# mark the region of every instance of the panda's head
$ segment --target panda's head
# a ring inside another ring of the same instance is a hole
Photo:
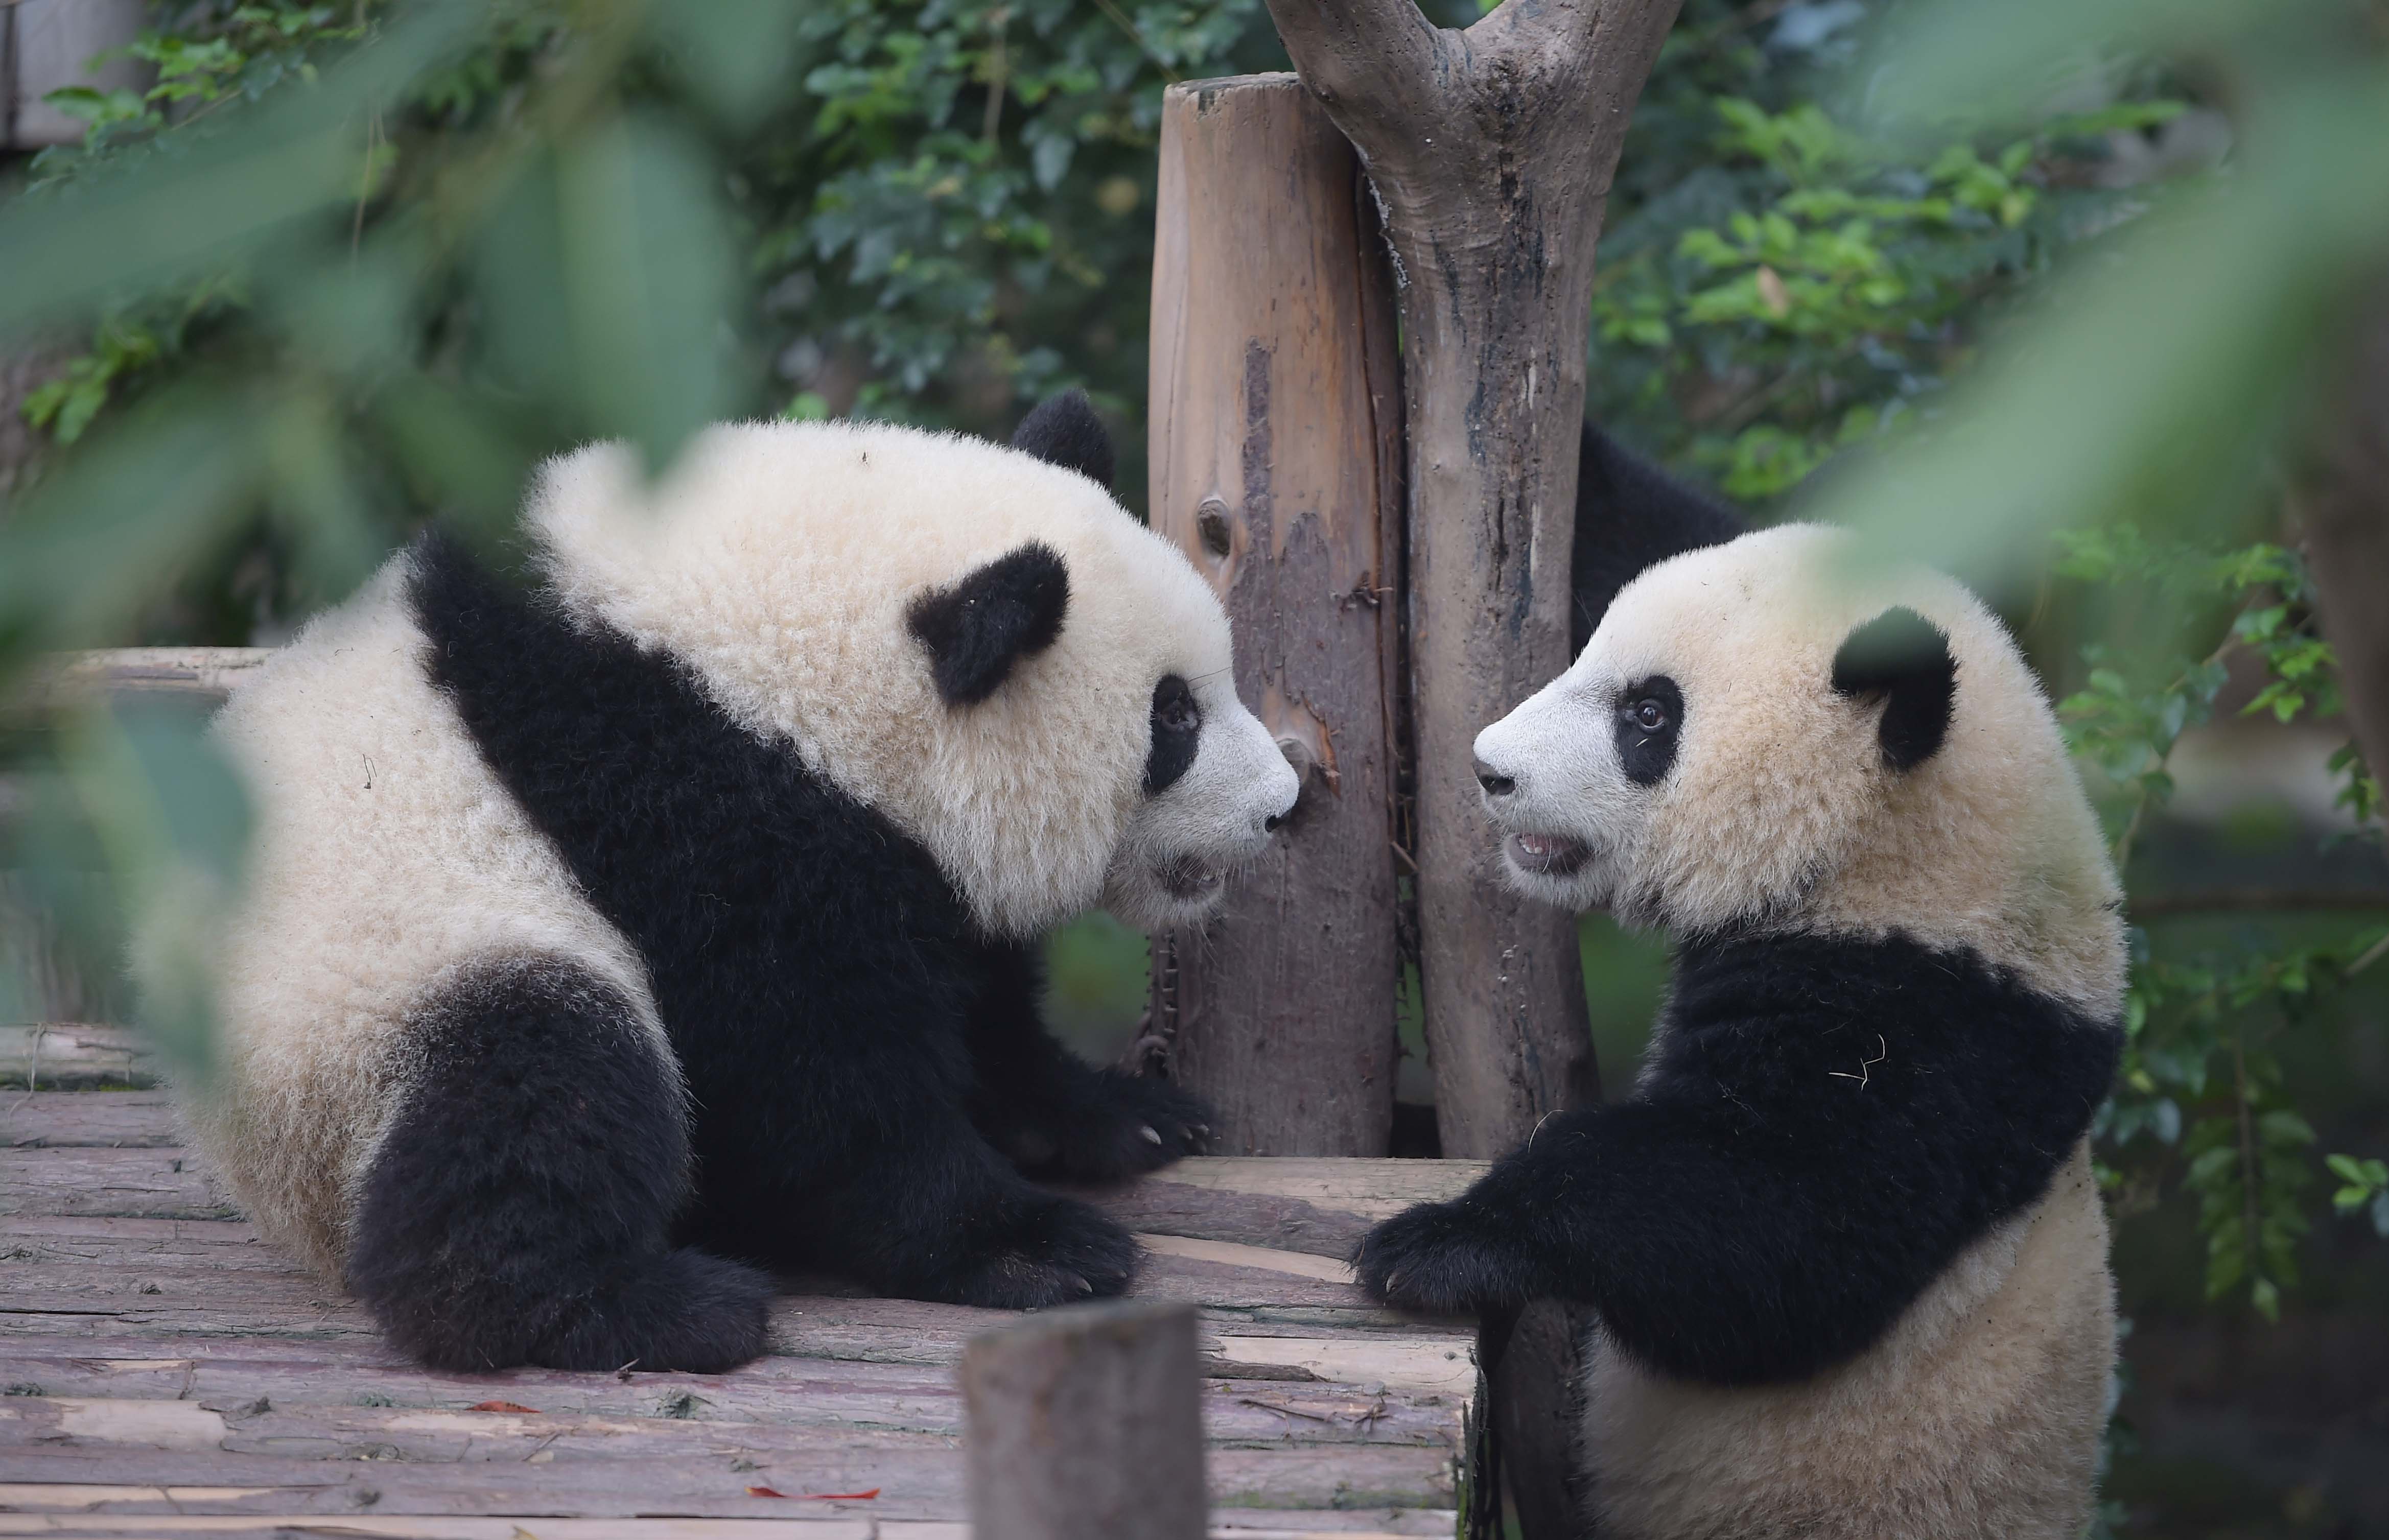
[[[924,845],[990,935],[1027,937],[1100,900],[1134,925],[1158,926],[1201,916],[1218,900],[1228,874],[1258,855],[1298,792],[1297,775],[1233,689],[1228,623],[1214,593],[1174,546],[1140,525],[1108,495],[1111,447],[1083,397],[1071,393],[1032,413],[1010,447],[887,425],[760,423],[706,432],[663,480],[644,489],[626,452],[603,445],[553,463],[533,499],[530,520],[563,602],[680,659],[726,711],[761,735],[787,743],[808,766]]]
[[[1620,589],[1572,668],[1476,739],[1476,770],[1513,882],[1530,894],[1579,909],[1607,904],[1622,923],[1707,935],[1782,930],[1909,935],[1934,945],[1966,945],[2052,993],[2105,1006],[2120,990],[2122,960],[2115,885],[2100,832],[2037,681],[1998,619],[1958,584],[1926,570],[1871,566],[1846,532],[1792,524],[1663,560]]]

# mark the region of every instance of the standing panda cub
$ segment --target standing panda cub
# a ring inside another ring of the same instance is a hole
[[[1643,535],[1673,519],[1693,549],[1589,587],[1597,626],[1574,667],[1476,740],[1476,769],[1513,881],[1528,894],[1673,934],[1674,986],[1634,1093],[1622,1103],[1558,1114],[1459,1200],[1414,1208],[1374,1229],[1357,1258],[1363,1283],[1396,1304],[1432,1309],[1500,1308],[1547,1296],[1591,1306],[1580,1426],[1582,1486],[1599,1534],[1616,1539],[2075,1537],[2089,1516],[2114,1344],[2113,1291],[2087,1133],[2118,1061],[2125,960],[2118,892],[2101,834],[2038,682],[1995,617],[1956,583],[1928,571],[1872,566],[1846,533],[1801,524],[1731,538],[1714,508],[1647,475],[1629,477],[1639,500],[1593,515]]]
[[[1109,442],[1075,393],[1033,413],[1010,448],[888,426],[760,424],[710,429],[651,488],[621,447],[587,448],[545,467],[525,514],[530,586],[504,582],[448,541],[420,541],[239,689],[217,726],[259,807],[259,840],[221,975],[222,1075],[186,1099],[193,1131],[260,1228],[361,1295],[397,1346],[433,1367],[724,1369],[766,1350],[767,1268],[829,1269],[899,1296],[1022,1308],[1121,1292],[1138,1261],[1131,1238],[1092,1209],[1033,1187],[1025,1173],[1103,1181],[1154,1168],[1198,1147],[1205,1114],[1167,1085],[1082,1066],[1040,1024],[1040,934],[1099,899],[1141,925],[1202,914],[1293,805],[1297,778],[1233,691],[1222,608],[1189,563],[1111,501]]]

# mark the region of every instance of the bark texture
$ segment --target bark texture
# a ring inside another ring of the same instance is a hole
[[[1465,31],[1437,29],[1407,0],[1268,0],[1298,73],[1357,148],[1383,210],[1399,290],[1408,450],[1409,643],[1412,690],[1422,987],[1445,1154],[1494,1156],[1523,1140],[1541,1114],[1598,1093],[1572,917],[1520,899],[1501,882],[1496,843],[1480,808],[1469,750],[1476,733],[1565,668],[1572,522],[1595,242],[1629,115],[1676,12],[1678,0],[1511,0]]]
[[[1216,1109],[1214,1149],[1229,1154],[1383,1155],[1387,1150],[1397,1059],[1393,731],[1398,638],[1393,593],[1399,557],[1399,410],[1391,283],[1351,148],[1290,73],[1170,86],[1163,108],[1152,329],[1150,502],[1153,528],[1176,541],[1220,592],[1235,631],[1237,684],[1304,780],[1299,802],[1272,849],[1208,923],[1156,936],[1152,1044],[1173,1075]]]
[[[2344,414],[2323,442],[2302,489],[2299,510],[2307,554],[2322,609],[2321,625],[2338,657],[2346,714],[2365,761],[2375,778],[2389,776],[2389,302],[2375,301],[2356,326],[2340,394]]]

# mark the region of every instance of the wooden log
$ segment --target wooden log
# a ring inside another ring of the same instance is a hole
[[[1183,1305],[1135,1302],[1071,1306],[976,1339],[965,1352],[961,1376],[968,1422],[968,1480],[975,1540],[1201,1540],[1207,1509],[1194,1311]]]
[[[244,647],[160,647],[111,649],[53,655],[34,672],[24,701],[39,709],[97,697],[117,701],[180,701],[202,709],[222,704],[229,693],[274,655],[274,649]]]
[[[145,1036],[132,1028],[68,1021],[0,1026],[0,1087],[26,1089],[68,1090],[95,1087],[153,1088],[159,1084],[160,1069],[152,1045]]]
[[[1303,778],[1302,796],[1275,846],[1208,923],[1156,937],[1153,1032],[1172,1075],[1215,1106],[1215,1148],[1229,1153],[1383,1155],[1388,1148],[1396,1063],[1395,704],[1399,696],[1398,614],[1399,403],[1390,279],[1352,150],[1290,73],[1169,86],[1163,105],[1152,319],[1150,503],[1153,528],[1176,541],[1220,592],[1234,629],[1237,684]]]

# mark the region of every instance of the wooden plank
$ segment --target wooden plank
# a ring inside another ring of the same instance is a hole
[[[860,1432],[806,1439],[764,1437],[758,1425],[736,1425],[734,1436],[651,1457],[647,1428],[626,1428],[613,1439],[575,1442],[572,1457],[533,1461],[518,1440],[492,1445],[483,1458],[458,1438],[441,1445],[464,1457],[414,1460],[380,1451],[428,1445],[428,1440],[370,1432],[324,1457],[297,1457],[253,1449],[159,1447],[159,1437],[200,1437],[210,1430],[196,1419],[162,1427],[147,1441],[70,1432],[63,1417],[36,1424],[53,1430],[40,1448],[0,1444],[0,1487],[41,1484],[185,1488],[176,1504],[185,1512],[348,1514],[363,1511],[597,1517],[757,1517],[775,1503],[748,1494],[750,1484],[792,1494],[878,1491],[867,1511],[894,1517],[954,1519],[965,1511],[963,1461],[953,1441],[930,1435]],[[1395,1445],[1286,1445],[1266,1449],[1221,1448],[1210,1453],[1210,1488],[1216,1504],[1235,1508],[1344,1510],[1394,1508],[1450,1508],[1455,1495],[1453,1456],[1446,1450]],[[228,1419],[225,1439],[249,1442]]]
[[[163,1148],[181,1143],[169,1095],[160,1088],[144,1090],[83,1092],[79,1094],[0,1097],[0,1144],[23,1148],[83,1146]]]
[[[948,1367],[883,1365],[787,1355],[769,1357],[730,1375],[588,1375],[527,1368],[470,1377],[437,1374],[398,1360],[374,1338],[317,1342],[262,1339],[211,1340],[172,1335],[95,1346],[74,1338],[0,1339],[0,1382],[16,1397],[39,1396],[121,1401],[162,1400],[222,1407],[266,1403],[287,1409],[326,1403],[457,1413],[495,1398],[535,1408],[550,1419],[664,1419],[689,1424],[766,1422],[781,1426],[962,1434],[961,1404]],[[1207,1381],[1200,1405],[1207,1439],[1220,1444],[1266,1448],[1298,1432],[1305,1443],[1456,1447],[1456,1408],[1438,1395],[1362,1383]]]
[[[866,1297],[812,1279],[776,1304],[773,1355],[728,1375],[431,1374],[390,1355],[362,1309],[224,1213],[199,1161],[174,1145],[168,1099],[151,1092],[19,1094],[1,1101],[0,1207],[12,1213],[0,1260],[0,1508],[103,1519],[110,1533],[134,1533],[127,1521],[222,1518],[224,1534],[417,1517],[466,1524],[501,1514],[554,1522],[762,1521],[747,1485],[820,1493],[882,1488],[882,1497],[808,1519],[810,1534],[844,1519],[929,1540],[963,1518],[962,1403],[952,1375],[968,1340],[1014,1314]],[[1200,1416],[1213,1480],[1212,1535],[1450,1534],[1475,1368],[1467,1323],[1404,1319],[1361,1296],[1337,1258],[1201,1235],[1150,1235],[1140,1296],[1194,1305],[1199,1317]],[[1339,1226],[1461,1186],[1476,1173],[1408,1161],[1200,1161],[1166,1203],[1196,1230],[1204,1201],[1231,1207],[1214,1231],[1242,1234],[1247,1199],[1303,1203]],[[536,1410],[472,1410],[492,1400]]]
[[[0,1535],[105,1534],[125,1540],[199,1534],[217,1540],[250,1535],[284,1538],[289,1530],[391,1540],[970,1540],[969,1525],[953,1521],[793,1517],[757,1519],[543,1519],[532,1533],[511,1518],[355,1514],[342,1517],[333,1532],[307,1515],[256,1516],[160,1513],[0,1512]],[[1399,1540],[1451,1534],[1455,1515],[1444,1510],[1416,1509],[1384,1513],[1221,1512],[1212,1515],[1209,1540]],[[100,1486],[83,1490],[94,1495],[165,1490]],[[0,1506],[7,1502],[9,1489],[0,1489]]]
[[[0,1512],[0,1534],[105,1534],[126,1539],[207,1534],[213,1540],[249,1535],[287,1540],[289,1531],[402,1540],[970,1540],[969,1525],[958,1521],[790,1517],[760,1519],[542,1519],[533,1534],[510,1518],[355,1514],[342,1517],[334,1528],[306,1515],[256,1516],[158,1513]],[[1367,1513],[1223,1511],[1211,1515],[1209,1540],[1399,1540],[1452,1534],[1455,1515],[1449,1510],[1413,1509]],[[164,1489],[88,1488],[95,1494]]]
[[[0,1025],[0,1086],[57,1090],[105,1087],[153,1088],[160,1083],[160,1070],[154,1050],[144,1036],[132,1028],[92,1024]]]
[[[38,705],[51,705],[100,694],[118,699],[185,700],[199,706],[214,706],[273,655],[273,649],[229,647],[165,647],[101,650],[57,656],[37,672],[31,694]]]
[[[1291,74],[1169,86],[1163,99],[1152,320],[1150,503],[1154,529],[1174,540],[1222,596],[1235,637],[1236,683],[1304,779],[1300,800],[1275,845],[1208,922],[1156,937],[1152,1043],[1173,1075],[1215,1104],[1218,1147],[1241,1153],[1383,1155],[1388,1147],[1398,1049],[1394,1026],[1398,982],[1394,728],[1399,667],[1398,607],[1389,603],[1399,568],[1400,424],[1391,286],[1352,148]]]

